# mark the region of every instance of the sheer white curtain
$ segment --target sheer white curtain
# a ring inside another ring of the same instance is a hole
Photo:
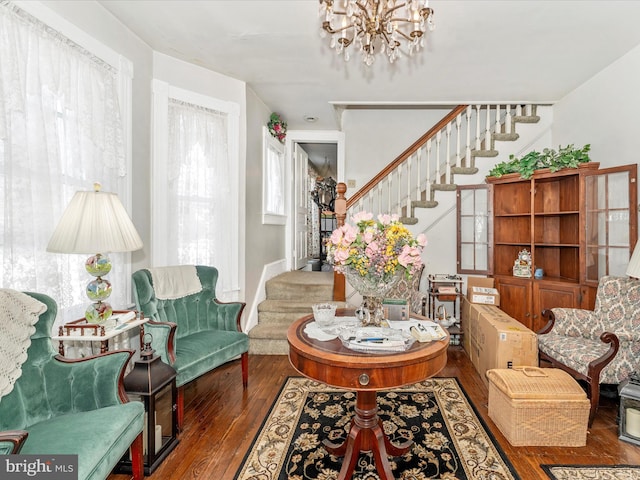
[[[84,294],[86,284],[91,278],[84,269],[85,255],[69,255],[46,253],[46,246],[58,220],[76,190],[90,190],[94,181],[102,182],[103,190],[124,194],[127,174],[123,140],[123,125],[118,98],[118,71],[58,32],[12,4],[4,2],[0,5],[0,257],[2,267],[0,287],[47,293],[55,299],[62,311],[71,316],[82,314],[89,301]],[[108,278],[114,285],[114,292],[110,300],[114,307],[120,306],[129,293],[116,287],[129,284],[124,278],[130,274],[121,267],[127,257],[113,254],[114,267]]]
[[[233,165],[234,159],[229,150],[230,143],[236,139],[229,139],[229,114],[183,101],[169,98],[168,103],[168,117],[167,182],[163,191],[166,196],[166,213],[160,218],[154,218],[158,222],[165,222],[166,230],[163,249],[165,253],[164,263],[168,265],[187,264],[201,264],[215,266],[219,271],[217,293],[223,299],[238,288],[237,238],[237,189],[236,185],[237,165]],[[157,184],[153,188],[163,188]]]

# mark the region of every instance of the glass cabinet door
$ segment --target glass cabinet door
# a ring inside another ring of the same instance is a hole
[[[637,164],[614,168],[597,170],[585,174],[584,190],[585,200],[585,250],[584,261],[585,283],[597,284],[600,277],[604,275],[624,276],[633,249],[637,239]]]
[[[492,274],[492,251],[493,245],[491,216],[492,212],[491,185],[468,185],[457,187],[457,273],[468,274],[488,275]]]

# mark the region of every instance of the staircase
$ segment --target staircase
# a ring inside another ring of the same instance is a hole
[[[333,272],[294,271],[281,274],[267,281],[265,287],[267,298],[258,305],[258,324],[248,332],[250,342],[249,347],[249,354],[278,355],[287,355],[289,351],[287,340],[287,330],[293,322],[303,316],[312,314],[312,304],[333,301]]]
[[[512,142],[520,139],[515,127],[520,123],[537,123],[540,119],[537,114],[537,106],[532,104],[504,105],[493,104],[479,105],[460,105],[454,109],[357,192],[347,199],[347,209],[354,212],[365,210],[377,214],[396,213],[404,224],[411,225],[418,223],[416,208],[435,208],[440,203],[435,199],[438,191],[456,191],[455,176],[477,174],[479,170],[475,159],[479,157],[498,157],[497,142]],[[497,163],[495,158],[490,165]]]
[[[440,203],[436,198],[437,192],[456,192],[455,176],[485,174],[491,168],[485,165],[480,170],[476,164],[476,158],[491,157],[491,166],[498,162],[499,151],[498,142],[514,142],[520,138],[516,131],[517,123],[539,123],[536,105],[491,105],[460,105],[454,109],[357,192],[349,197],[346,203],[347,209],[353,212],[364,210],[377,214],[397,214],[403,223],[413,226],[419,222],[416,209],[435,209]],[[287,331],[290,325],[299,318],[312,313],[311,306],[315,303],[333,301],[333,272],[293,271],[280,275],[266,282],[266,299],[258,305],[258,324],[248,332],[250,340],[249,353],[254,354],[288,355]],[[455,196],[449,196],[447,209],[455,208]],[[501,160],[508,160],[504,153]],[[471,184],[474,180],[461,182]]]

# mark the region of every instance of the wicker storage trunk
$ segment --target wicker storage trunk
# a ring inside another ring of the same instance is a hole
[[[590,403],[580,385],[568,374],[560,369],[529,367],[515,369],[493,369],[486,372],[489,383],[488,413],[490,417],[513,446],[585,446]]]

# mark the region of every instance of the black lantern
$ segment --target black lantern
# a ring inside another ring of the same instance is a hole
[[[640,376],[637,374],[632,374],[630,378],[621,383],[619,389],[620,401],[619,424],[619,439],[621,440],[640,445]]]
[[[177,401],[176,372],[171,366],[161,361],[160,357],[154,355],[155,351],[151,347],[151,334],[145,334],[139,361],[135,362],[131,371],[124,379],[124,387],[131,400],[137,399],[144,403],[145,411],[145,422],[143,434],[143,448],[144,470],[145,475],[150,475],[178,443],[177,434]],[[131,472],[131,460],[127,457],[120,462],[119,470],[126,472]]]

